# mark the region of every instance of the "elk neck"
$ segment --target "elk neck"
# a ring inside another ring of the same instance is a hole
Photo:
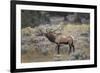
[[[45,35],[48,39],[50,41],[54,43],[55,43],[55,38],[56,38],[54,34],[52,33],[46,33]]]

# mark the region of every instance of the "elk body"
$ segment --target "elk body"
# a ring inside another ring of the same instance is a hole
[[[72,50],[74,53],[75,49],[74,44],[73,45],[73,40],[72,36],[68,36],[64,35],[60,34],[62,35],[58,35],[52,32],[49,32],[44,34],[46,38],[47,36],[48,40],[56,44],[57,46],[58,52],[57,50],[58,55],[60,52],[60,48],[61,44],[69,45],[69,54]]]
[[[68,51],[69,55],[73,50],[74,53],[75,49],[74,44],[73,45],[73,40],[72,36],[67,36],[62,34],[58,34],[54,32],[50,31],[48,32],[47,30],[46,33],[44,33],[42,32],[45,37],[51,42],[56,44],[57,45],[56,48],[58,49],[57,52],[59,55],[60,53],[60,48],[61,44],[69,45],[69,53]]]

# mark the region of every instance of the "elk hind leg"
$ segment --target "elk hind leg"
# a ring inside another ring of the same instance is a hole
[[[73,50],[73,52],[75,52],[75,48],[74,44],[72,44]]]
[[[72,50],[74,53],[75,51],[75,47],[73,43],[71,44]]]

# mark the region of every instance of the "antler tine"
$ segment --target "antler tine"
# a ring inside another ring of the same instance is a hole
[[[62,25],[61,30],[64,29],[64,25]]]
[[[43,33],[41,29],[38,29],[40,33]]]
[[[63,30],[64,26],[63,23],[60,23],[58,27],[54,30],[52,31],[54,32],[58,30]]]
[[[47,32],[49,32],[47,28],[46,31]]]
[[[47,32],[48,32],[47,28],[46,31]]]
[[[46,31],[47,32],[51,32],[52,29],[51,28],[47,28]]]
[[[52,31],[54,32],[56,31],[59,30],[60,26],[59,26],[54,30]]]

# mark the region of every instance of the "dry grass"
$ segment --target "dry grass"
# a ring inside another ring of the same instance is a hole
[[[52,61],[56,61],[57,59],[57,53],[56,48],[55,50],[56,45],[52,43],[46,38],[42,36],[36,36],[35,34],[39,32],[37,32],[38,27],[34,28],[26,27],[28,28],[23,28],[22,31],[22,46],[23,46],[27,45],[26,49],[24,48],[22,48],[21,59],[22,63],[31,62],[39,62]],[[60,55],[61,55],[59,60],[83,60],[90,59],[90,44],[89,46],[90,42],[90,26],[85,24],[80,25],[76,25],[68,24],[69,25],[64,25],[64,27],[62,31],[60,31],[64,34],[68,35],[72,35],[74,38],[74,43],[76,50],[74,53],[68,54],[68,47],[69,49],[68,45],[62,45],[60,49]],[[38,43],[34,42],[34,40],[36,41],[38,38],[38,42],[36,42]],[[46,26],[45,25],[41,26],[46,28]],[[54,28],[58,26],[56,25],[52,25],[55,27]],[[51,27],[53,26],[48,26]],[[23,52],[24,51],[26,52]]]

